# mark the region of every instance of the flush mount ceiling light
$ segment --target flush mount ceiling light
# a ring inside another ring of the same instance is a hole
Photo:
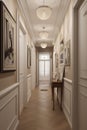
[[[36,13],[39,19],[40,18],[42,20],[46,20],[51,16],[52,10],[50,7],[45,5],[45,0],[43,0],[43,6],[38,7],[36,11]]]
[[[44,48],[48,47],[47,46],[47,43],[41,43],[41,47]]]
[[[44,31],[42,32],[40,32],[39,35],[41,39],[46,39],[48,36],[48,32]]]

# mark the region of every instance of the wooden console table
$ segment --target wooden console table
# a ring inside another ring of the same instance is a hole
[[[52,95],[53,105],[53,111],[55,109],[54,96],[54,88],[57,88],[57,101],[58,99],[58,88],[61,88],[61,98],[60,107],[62,111],[62,101],[63,89],[63,81],[59,81],[58,79],[58,81],[54,80],[52,80],[51,87],[52,91]]]

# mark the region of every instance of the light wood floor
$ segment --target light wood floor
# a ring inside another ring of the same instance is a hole
[[[63,112],[60,109],[56,100],[55,98],[55,111],[52,110],[52,101],[51,92],[49,88],[44,88],[48,90],[49,91],[42,91],[40,90],[42,89],[37,87],[32,93],[32,95],[29,102],[24,109],[20,118],[20,120],[19,125],[17,130],[71,130],[69,125],[65,117]]]

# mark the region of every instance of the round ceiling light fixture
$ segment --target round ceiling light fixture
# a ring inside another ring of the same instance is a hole
[[[36,13],[39,19],[43,20],[47,20],[51,15],[52,13],[52,9],[48,6],[43,5],[43,6],[38,7],[36,11]]]
[[[41,43],[41,47],[44,48],[48,47],[47,46],[47,43]]]
[[[48,32],[44,31],[42,32],[40,32],[39,35],[41,39],[45,39],[48,38]]]

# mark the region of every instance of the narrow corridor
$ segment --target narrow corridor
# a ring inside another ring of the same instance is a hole
[[[52,106],[51,91],[49,87],[47,88],[48,87],[43,88],[45,87],[40,88],[36,87],[34,91],[33,89],[33,92],[29,102],[24,109],[22,115],[21,114],[19,125],[17,130],[71,130],[69,124],[68,124],[63,112],[60,109],[57,102],[56,102],[55,103],[55,111],[52,110]],[[55,98],[55,102],[56,100]]]

